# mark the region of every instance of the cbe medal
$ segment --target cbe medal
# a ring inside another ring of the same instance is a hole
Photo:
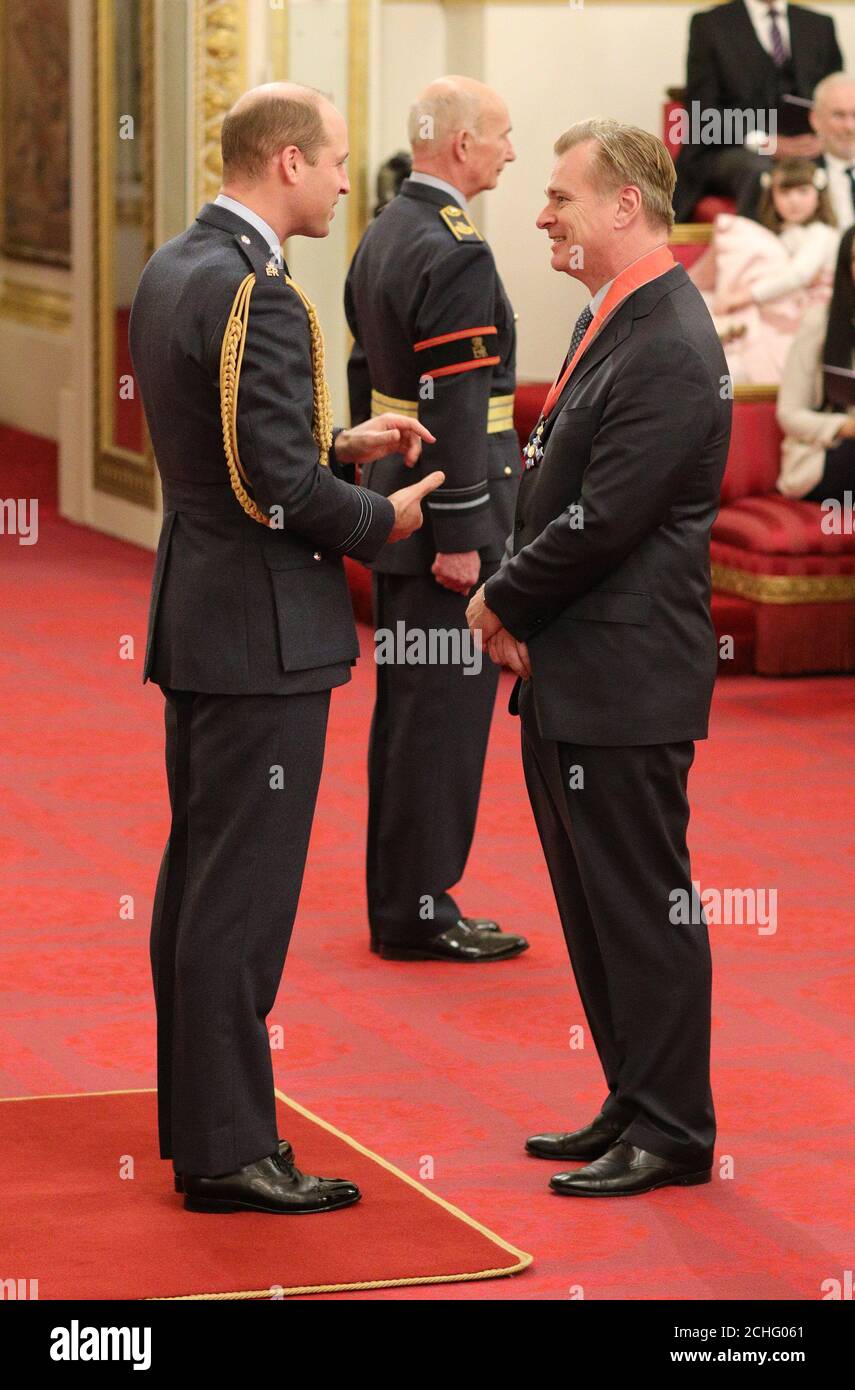
[[[541,417],[532,433],[524,450],[525,469],[527,470],[535,466],[542,460],[544,452],[541,441],[546,421]]]

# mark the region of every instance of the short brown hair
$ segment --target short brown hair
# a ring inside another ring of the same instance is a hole
[[[223,176],[226,180],[236,177],[252,181],[262,179],[270,162],[283,148],[294,144],[300,149],[307,162],[314,165],[328,137],[318,96],[309,93],[304,97],[286,97],[274,91],[256,95],[251,101],[239,100],[224,118],[221,133]]]
[[[774,205],[773,194],[774,187],[782,189],[811,185],[817,189],[818,197],[816,210],[808,219],[807,225],[813,222],[821,222],[833,227],[838,225],[827,189],[827,174],[811,160],[799,157],[787,157],[775,163],[770,174],[764,173],[761,179],[762,193],[758,204],[756,216],[759,223],[776,234],[780,232],[784,224]]]
[[[606,118],[594,118],[574,124],[555,141],[554,152],[560,156],[575,146],[589,140],[597,142],[589,167],[592,183],[604,194],[628,184],[636,185],[640,189],[642,206],[649,222],[659,224],[670,230],[674,222],[672,200],[676,177],[673,161],[663,142],[647,131]]]

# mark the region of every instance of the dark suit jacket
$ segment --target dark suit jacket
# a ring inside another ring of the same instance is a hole
[[[489,398],[513,393],[515,384],[515,318],[488,244],[477,234],[458,241],[440,212],[454,203],[449,193],[407,179],[400,192],[370,224],[355,253],[345,285],[345,309],[355,341],[348,372],[352,420],[368,418],[372,388],[388,397],[419,402],[419,418],[436,437],[436,444],[424,446],[418,469],[420,476],[437,468],[445,471],[446,482],[426,499],[424,527],[404,542],[385,547],[372,567],[391,573],[428,573],[437,552],[480,551],[484,563],[497,564],[511,525],[519,475],[519,447],[512,421],[502,432],[486,433]],[[399,455],[377,460],[363,471],[366,483],[384,495],[414,480]],[[423,374],[438,367],[431,398],[420,389]]]
[[[833,18],[795,4],[786,7],[790,33],[791,71],[779,74],[771,58],[760,43],[743,0],[734,1],[693,15],[690,24],[685,105],[691,113],[691,102],[697,102],[701,112],[713,109],[776,110],[783,93],[811,98],[816,84],[824,77],[843,68],[843,59],[837,42]],[[676,163],[678,180],[673,201],[677,222],[687,221],[704,191],[711,160],[723,149],[721,145],[687,144],[681,148]]]
[[[312,431],[312,383],[309,328],[305,306],[283,278],[265,273],[270,251],[259,232],[229,210],[208,203],[191,227],[156,251],[143,272],[130,314],[130,348],[162,483],[164,515],[153,580],[144,678],[178,689],[227,694],[275,693],[326,688],[346,680],[359,648],[341,555],[371,561],[391,530],[395,512],[387,499],[349,484],[320,462]],[[220,353],[226,324],[239,285],[249,272],[255,273],[238,395],[238,452],[258,504],[267,515],[275,504],[282,508],[283,528],[271,529],[248,517],[231,491],[224,452],[219,383]]]
[[[551,740],[617,747],[704,738],[718,657],[710,613],[709,540],[729,445],[731,413],[726,360],[703,299],[679,264],[629,296],[606,323],[578,363],[548,420],[543,461],[524,473],[518,499],[512,556],[486,584],[486,601],[514,636],[529,643],[535,710],[541,735]]]

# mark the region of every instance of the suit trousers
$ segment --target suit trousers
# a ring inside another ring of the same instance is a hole
[[[524,681],[519,699],[524,773],[582,1004],[609,1089],[601,1114],[626,1124],[622,1137],[654,1154],[679,1161],[711,1163],[715,1137],[715,1118],[710,1084],[711,960],[707,923],[692,884],[686,837],[689,815],[686,780],[694,755],[694,742],[624,747],[596,747],[544,740],[538,732],[530,684]],[[677,925],[670,919],[677,889],[692,906],[690,925]]]
[[[449,890],[462,877],[473,838],[499,669],[484,651],[478,653],[481,668],[476,674],[473,649],[460,646],[470,653],[469,672],[464,661],[376,664],[376,696],[369,743],[369,804],[366,871],[369,920],[373,938],[413,946],[454,925],[461,913]],[[469,598],[439,585],[430,573],[413,575],[373,574],[374,621],[376,630],[415,632],[459,631],[469,641],[465,613]]]
[[[210,1176],[226,1173],[274,1152],[278,1142],[273,1075],[266,1019],[276,998],[298,902],[322,766],[330,691],[285,695],[214,695],[164,689],[167,772],[172,820],[155,893],[150,949],[157,1016],[158,1127],[161,1158],[172,1158],[179,1171]]]

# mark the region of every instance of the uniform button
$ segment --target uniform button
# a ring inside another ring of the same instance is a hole
[[[313,554],[313,559],[319,562],[322,558],[322,553],[316,550]]]
[[[509,477],[512,473],[512,467],[509,465],[504,467],[504,475]]]
[[[515,529],[518,531],[522,530],[524,526],[524,522],[520,519],[515,521]]]

